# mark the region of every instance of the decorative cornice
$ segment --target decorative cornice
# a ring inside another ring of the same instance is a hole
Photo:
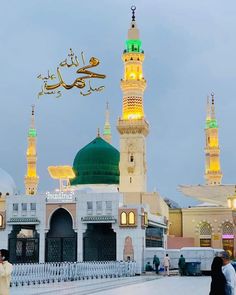
[[[84,223],[97,222],[108,222],[115,223],[116,221],[115,217],[110,215],[97,215],[95,216],[87,216],[81,217],[81,221]]]
[[[7,224],[12,224],[27,223],[39,224],[40,222],[38,218],[36,217],[14,217],[10,218],[7,222]]]

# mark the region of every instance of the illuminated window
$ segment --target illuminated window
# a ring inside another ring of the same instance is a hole
[[[126,212],[122,212],[120,216],[120,219],[121,225],[126,225],[127,223],[127,216]]]
[[[212,237],[211,238],[212,233],[212,229],[210,224],[206,222],[203,222],[200,226],[199,232],[200,234],[200,247],[211,247]]]
[[[144,225],[148,225],[148,215],[146,211],[144,214]]]
[[[128,218],[128,222],[130,225],[134,225],[135,223],[135,215],[133,211],[131,211],[130,213],[129,211]]]
[[[233,235],[234,233],[233,225],[229,222],[225,222],[222,226],[222,234],[225,235]]]
[[[0,227],[3,227],[3,217],[0,213]]]
[[[204,222],[200,227],[200,236],[211,236],[212,232],[212,229],[210,224],[206,222]]]

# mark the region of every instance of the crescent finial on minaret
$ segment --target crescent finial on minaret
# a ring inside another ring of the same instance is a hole
[[[134,5],[131,6],[132,16],[132,21],[135,21],[135,14],[136,6]]]

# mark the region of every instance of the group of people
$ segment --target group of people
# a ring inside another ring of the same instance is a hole
[[[215,257],[212,263],[211,268],[211,275],[212,279],[210,289],[210,295],[234,295],[235,290],[236,286],[236,274],[234,268],[230,262],[230,258],[228,252],[223,252],[220,257]],[[156,274],[159,274],[160,260],[155,254],[153,260],[153,268],[149,261],[146,266],[146,271],[155,270]],[[186,266],[185,259],[181,254],[178,263],[179,272],[180,276],[186,275],[185,270]],[[170,259],[167,253],[163,260],[164,274],[169,276],[170,263]]]
[[[222,252],[221,256],[215,257],[212,263],[211,268],[211,276],[212,278],[209,295],[234,295],[236,283],[236,274],[234,268],[230,262],[230,258],[228,252]],[[9,254],[8,250],[0,249],[0,295],[9,295],[10,282],[12,270],[13,268],[11,263],[9,263]],[[170,259],[167,253],[163,260],[164,271],[164,275],[170,275],[169,271],[170,267]],[[185,258],[181,255],[178,262],[179,272],[181,276],[185,274]],[[160,259],[154,254],[153,260],[153,264],[156,274],[158,274],[160,265]],[[153,268],[149,261],[146,266],[146,271],[150,271],[154,269]]]
[[[151,262],[147,262],[145,269],[147,271],[151,271],[154,269],[157,275],[159,273],[160,261],[160,259],[155,255],[154,254],[153,261],[153,268],[150,263]],[[170,275],[170,272],[169,272],[171,264],[170,259],[168,254],[166,254],[163,260],[164,275]],[[185,259],[182,254],[179,259],[178,265],[179,267],[179,271],[181,276],[185,274]]]
[[[235,270],[231,263],[230,262],[230,258],[228,253],[227,252],[223,252],[220,257],[215,257],[212,263],[211,268],[211,276],[212,278],[209,295],[234,295],[236,282],[236,277]]]
[[[157,275],[159,273],[160,261],[160,259],[155,255],[154,254],[153,261],[153,268],[150,263],[151,262],[147,262],[145,269],[147,271],[152,271],[154,269]],[[163,260],[164,274],[164,275],[168,275],[168,276],[170,275],[169,271],[170,267],[170,259],[168,255],[167,253]]]

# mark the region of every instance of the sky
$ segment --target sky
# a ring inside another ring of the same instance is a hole
[[[66,0],[51,1],[42,0],[2,1],[0,13],[0,96],[1,100],[0,131],[0,166],[12,176],[20,192],[24,192],[24,177],[26,170],[27,133],[30,121],[31,105],[35,103],[38,159],[37,165],[40,182],[39,191],[51,190],[58,185],[56,181],[50,178],[46,168],[50,165],[71,165],[77,152],[96,137],[98,126],[101,130],[104,124],[106,100],[110,105],[113,145],[119,149],[119,135],[116,129],[117,118],[122,114],[122,94],[119,83],[123,75],[122,53],[124,49],[131,18],[130,5],[136,5],[136,17],[145,54],[143,69],[147,85],[144,97],[145,116],[150,125],[150,131],[147,140],[148,191],[156,190],[163,196],[174,200],[182,206],[193,204],[193,200],[182,195],[177,189],[179,184],[204,184],[204,131],[206,111],[206,98],[213,90],[215,94],[216,114],[220,128],[219,133],[221,152],[221,164],[223,175],[223,183],[236,184],[236,169],[235,148],[236,144],[235,127],[236,99],[236,5],[236,1],[202,0],[195,1],[183,0],[112,0],[88,1]],[[58,64],[67,56],[70,47],[79,57],[82,50],[87,61],[92,55],[100,59],[99,72],[108,75],[102,82],[105,87],[105,91],[82,97],[77,89],[64,92],[61,98],[46,95],[38,99],[37,94],[40,90],[42,82],[36,77],[40,74],[47,75],[48,68],[54,74]]]

